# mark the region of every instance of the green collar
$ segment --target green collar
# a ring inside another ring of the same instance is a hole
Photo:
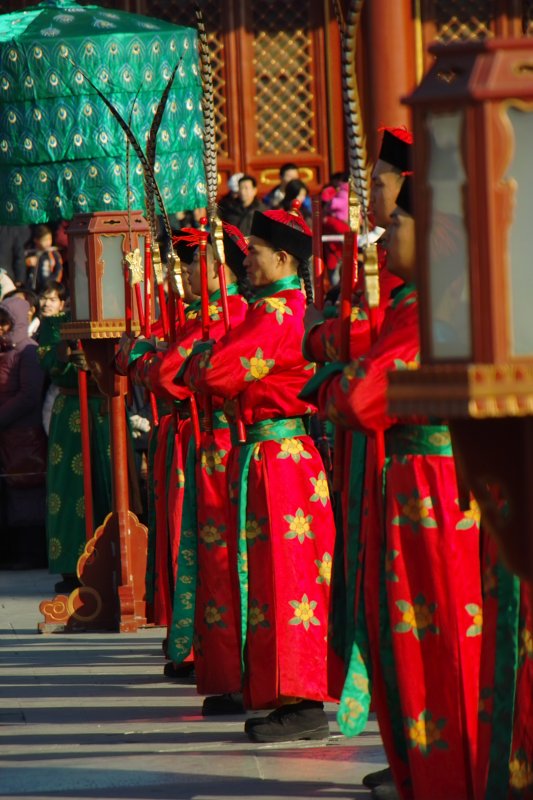
[[[237,283],[233,282],[227,285],[227,292],[226,292],[228,296],[237,295],[238,293],[238,288]],[[221,296],[221,290],[219,289],[212,293],[209,297],[209,302],[215,302],[219,300]]]
[[[414,283],[406,283],[396,288],[391,292],[392,304],[392,308],[397,308],[400,303],[410,295],[416,293],[416,287]]]
[[[201,308],[201,299],[197,299],[188,304],[186,309],[186,313],[191,312],[200,312]],[[230,296],[239,294],[237,283],[233,282],[227,285],[227,295]],[[221,297],[221,293],[220,288],[210,295],[208,299],[210,303],[218,301]]]
[[[267,285],[254,289],[254,302],[259,299],[271,296],[288,289],[301,289],[301,285],[300,278],[296,275],[291,275]]]

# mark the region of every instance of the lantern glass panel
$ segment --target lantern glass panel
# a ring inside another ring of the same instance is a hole
[[[431,191],[431,204],[429,226],[429,304],[431,327],[431,355],[434,360],[470,359],[472,350],[469,287],[469,264],[468,243],[464,217],[467,178],[462,159],[462,139],[464,120],[463,111],[446,113],[429,113],[426,120],[429,149],[428,181]]]
[[[124,268],[124,255],[123,250],[124,234],[120,235],[101,235],[101,241],[103,270],[102,271],[102,311],[104,319],[117,319],[125,316]]]
[[[531,156],[531,149],[533,141],[533,107],[527,109],[510,106],[507,113],[514,135],[514,152],[506,177],[513,190],[513,217],[509,230],[508,247],[510,268],[511,332],[511,353],[516,356],[533,356],[533,326],[531,322],[531,300],[533,292],[533,279],[531,257],[533,246],[533,229],[532,220],[533,198],[533,160]]]
[[[91,320],[89,298],[88,266],[87,249],[87,240],[85,236],[73,236],[73,269],[74,305],[76,317],[76,321],[81,320]]]

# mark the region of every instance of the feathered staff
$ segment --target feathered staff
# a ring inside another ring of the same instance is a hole
[[[343,105],[347,138],[350,180],[349,220],[350,234],[346,236],[343,251],[340,310],[339,316],[340,334],[340,359],[348,363],[350,356],[350,326],[353,289],[357,272],[358,236],[361,212],[366,225],[369,194],[368,185],[366,145],[360,112],[360,105],[356,71],[356,48],[358,27],[364,0],[351,0],[345,19],[340,0],[334,0],[334,6],[341,36]],[[342,477],[345,449],[345,433],[341,428],[337,428],[335,440],[334,457],[334,489],[340,490],[342,483]]]
[[[343,105],[347,135],[350,178],[350,229],[356,233],[350,267],[350,245],[343,250],[343,270],[350,270],[350,277],[346,276],[342,283],[340,323],[341,337],[340,344],[341,360],[349,362],[350,350],[350,334],[351,296],[357,273],[357,233],[359,228],[360,210],[354,196],[356,196],[361,206],[365,230],[368,234],[368,212],[369,190],[366,144],[361,116],[356,64],[357,58],[357,36],[364,0],[351,0],[345,19],[339,0],[333,2],[341,36]],[[377,331],[376,311],[379,304],[379,281],[377,247],[367,243],[364,249],[364,268],[365,294],[369,308],[369,315],[372,339],[376,339]],[[337,428],[336,447],[336,489],[340,484],[344,454],[344,434]],[[382,464],[384,451],[383,437],[376,435],[378,464]]]
[[[167,307],[164,289],[164,278],[160,250],[156,240],[158,229],[155,199],[149,182],[145,176],[146,209],[151,232],[151,258],[156,282],[164,336],[168,341],[169,333],[169,323]],[[152,172],[155,176],[156,149],[157,137],[172,85],[180,63],[179,61],[173,70],[158,104],[150,129],[147,142],[146,155]],[[167,262],[174,263],[175,257],[171,247],[167,256]],[[146,267],[147,275],[150,275]]]
[[[145,336],[151,336],[151,288],[152,266],[152,248],[156,248],[157,230],[157,221],[155,211],[155,199],[160,210],[168,241],[172,243],[172,232],[170,222],[155,175],[155,156],[156,138],[174,77],[181,61],[181,56],[171,75],[159,103],[150,129],[146,155],[133,132],[131,126],[82,69],[71,58],[71,62],[102,100],[124,132],[129,143],[140,160],[143,171],[145,194],[145,203],[151,236],[147,236],[145,242],[145,262],[144,269],[145,291],[145,304],[143,309],[139,277],[140,253],[133,251],[127,259],[130,279],[135,291],[139,319]],[[161,289],[160,298],[163,325],[167,339],[169,334],[168,317],[165,319],[166,307],[161,273]],[[158,421],[157,409],[154,396],[149,395],[155,425]],[[174,270],[175,257],[172,250],[169,259],[169,269]],[[128,325],[128,304],[126,300],[126,325]],[[183,303],[181,297],[176,296],[177,304]],[[160,256],[155,260],[160,264]],[[129,193],[129,184],[126,191]]]
[[[217,213],[217,206],[216,201],[218,185],[218,176],[215,125],[214,92],[209,46],[201,9],[197,7],[196,12],[200,52],[200,61],[202,85],[203,89],[202,102],[204,121],[204,164],[206,176],[208,205],[208,215],[211,234],[211,242],[217,266],[224,322],[226,333],[231,328],[225,276],[225,256],[223,242],[223,230],[222,223]],[[240,411],[237,403],[236,414],[236,422],[239,441],[245,442],[245,431]],[[204,284],[201,291],[204,292]]]
[[[170,220],[155,176],[154,165],[142,149],[130,125],[124,119],[120,113],[93,82],[85,72],[71,59],[73,66],[83,75],[89,86],[93,88],[109,110],[124,132],[128,141],[139,159],[143,170],[146,197],[145,201],[152,240],[155,242],[157,237],[157,221],[153,212],[156,202],[159,207],[168,243],[172,243],[172,232]],[[155,164],[155,142],[172,83],[182,58],[181,56],[178,63],[174,69],[160,101],[150,130],[148,147],[151,159]],[[173,270],[176,257],[171,247],[167,257],[169,268]],[[177,302],[180,303],[182,297],[176,296]],[[146,318],[150,315],[144,314],[146,326]]]

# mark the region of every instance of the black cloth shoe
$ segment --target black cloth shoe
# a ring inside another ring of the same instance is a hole
[[[388,783],[393,782],[392,773],[390,767],[370,773],[362,778],[362,782],[365,787],[372,789],[384,783]]]
[[[208,716],[240,714],[245,714],[242,694],[238,693],[225,693],[221,695],[209,696],[205,698],[202,707],[202,716]]]
[[[373,788],[371,792],[371,796],[373,800],[401,800],[400,795],[393,782],[387,782]]]
[[[254,742],[274,742],[327,739],[329,735],[329,725],[322,703],[304,700],[298,703],[284,705],[276,709],[264,718],[250,718],[245,725],[245,731],[249,739]]]
[[[183,662],[176,664],[169,660],[164,667],[163,673],[165,677],[173,680],[194,679],[194,661]]]

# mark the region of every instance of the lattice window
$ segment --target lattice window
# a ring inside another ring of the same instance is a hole
[[[490,26],[491,20],[494,19],[495,7],[495,0],[434,0],[433,7],[433,13],[437,28],[437,40],[443,43],[487,38],[493,35]]]
[[[526,36],[533,36],[533,0],[523,0],[523,31]]]
[[[252,27],[254,36],[254,77],[256,95],[257,153],[265,154],[316,152],[313,96],[310,3],[303,0],[287,0],[282,3],[266,3],[262,0],[251,0]]]
[[[208,35],[210,46],[215,102],[215,117],[218,155],[223,157],[228,155],[228,129],[227,120],[228,114],[226,96],[226,76],[224,44],[222,33],[222,8],[224,0],[186,0],[146,0],[143,11],[147,15],[167,20],[178,25],[196,27],[195,7],[199,6],[202,11]]]

